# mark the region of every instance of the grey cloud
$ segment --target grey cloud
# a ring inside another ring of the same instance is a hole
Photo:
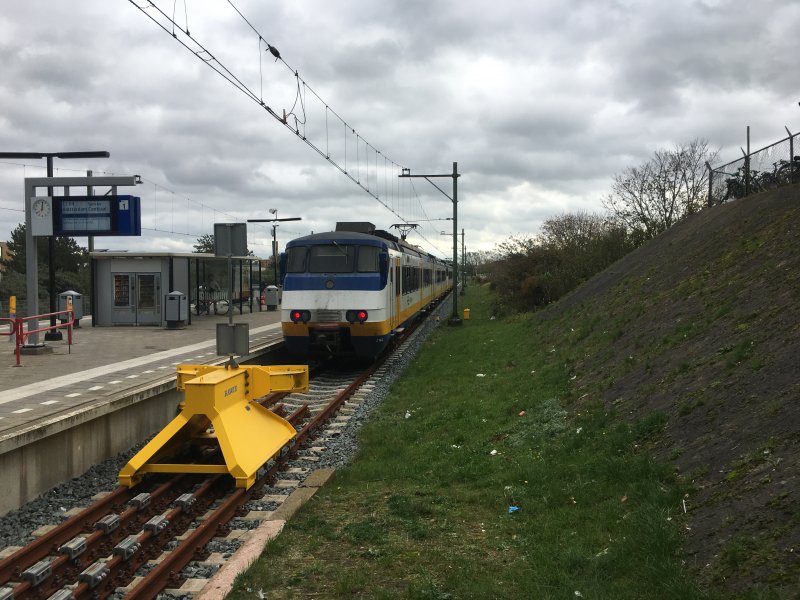
[[[322,0],[277,4],[241,0],[237,6],[323,99],[375,147],[413,172],[446,172],[458,161],[461,222],[476,242],[490,246],[513,232],[535,233],[542,220],[565,211],[598,207],[614,173],[646,159],[654,149],[702,137],[736,155],[747,123],[753,126],[754,145],[783,136],[782,126],[798,120],[793,41],[800,19],[797,3],[679,0],[670,3],[616,0],[445,2],[361,0],[338,6]],[[140,173],[161,187],[141,186],[148,229],[144,238],[126,243],[190,248],[196,229],[178,234],[177,226],[210,228],[215,213],[246,217],[276,206],[282,214],[304,217],[302,222],[280,225],[280,238],[330,228],[343,216],[359,215],[385,228],[399,219],[360,189],[252,101],[238,92],[127,3],[68,4],[31,0],[9,5],[0,16],[0,61],[5,67],[0,89],[0,138],[7,150],[108,149],[112,159],[68,167]],[[250,29],[226,5],[189,3],[189,25],[214,53],[246,81],[277,113],[291,108],[297,95],[293,74],[258,47]],[[392,182],[386,202],[412,219],[448,217],[451,204],[424,180]],[[343,160],[345,132],[325,121],[332,116],[309,95],[297,118],[307,119],[300,132],[336,161]],[[18,221],[23,168],[0,164],[0,226],[8,233]],[[378,189],[373,166],[348,147],[347,171]],[[441,223],[431,222],[422,232],[434,247],[447,248],[447,239],[438,235]],[[170,222],[170,235],[152,231],[161,222]],[[172,3],[158,0],[171,13]]]

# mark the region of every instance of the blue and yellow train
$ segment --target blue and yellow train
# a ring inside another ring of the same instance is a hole
[[[338,223],[335,231],[310,235],[290,241],[282,258],[283,287],[282,306],[282,330],[287,350],[297,356],[331,355],[353,355],[364,358],[373,358],[383,351],[395,335],[422,311],[452,288],[452,275],[450,265],[384,231],[378,230],[370,223]]]

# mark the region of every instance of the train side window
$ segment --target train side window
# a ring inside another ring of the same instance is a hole
[[[379,260],[380,248],[373,246],[360,246],[358,251],[357,266],[358,272],[379,272]]]
[[[305,272],[306,259],[308,247],[302,246],[295,246],[288,249],[287,254],[288,256],[286,266],[287,273],[300,273]]]
[[[398,266],[395,266],[395,291],[396,295],[400,295],[401,291],[401,280],[400,269],[402,269]]]

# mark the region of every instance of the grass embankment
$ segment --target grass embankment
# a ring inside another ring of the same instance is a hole
[[[269,545],[260,560],[238,582],[230,598],[254,598],[260,590],[268,598],[572,598],[704,598],[680,565],[683,491],[668,467],[651,460],[646,450],[650,438],[662,430],[663,420],[657,417],[631,424],[571,389],[575,347],[593,324],[555,319],[544,321],[537,314],[491,319],[491,297],[487,289],[471,285],[462,305],[471,308],[471,319],[460,328],[439,328],[362,432],[363,448],[354,465],[344,470],[288,523],[283,533]]]

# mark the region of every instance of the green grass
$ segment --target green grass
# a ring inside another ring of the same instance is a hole
[[[583,316],[570,324],[529,315],[490,320],[492,300],[486,288],[470,287],[462,305],[471,308],[471,319],[459,328],[440,327],[362,431],[360,455],[351,467],[343,470],[300,511],[248,572],[239,578],[230,598],[253,598],[259,590],[268,598],[400,598],[404,599],[563,598],[714,598],[694,584],[681,565],[682,499],[684,490],[669,468],[651,459],[645,448],[662,431],[666,416],[659,414],[629,424],[600,403],[573,390],[573,342],[598,353],[616,329]],[[726,560],[739,561],[740,548],[731,545]]]

